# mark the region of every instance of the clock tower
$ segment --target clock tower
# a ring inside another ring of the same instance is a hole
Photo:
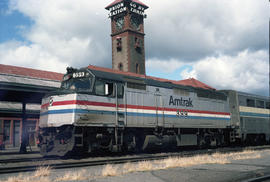
[[[116,70],[131,72],[139,74],[145,74],[145,61],[144,32],[144,18],[147,16],[143,13],[148,7],[144,4],[138,0],[116,0],[109,5],[105,9],[109,10],[109,16],[111,19],[111,26],[112,48],[112,68]]]

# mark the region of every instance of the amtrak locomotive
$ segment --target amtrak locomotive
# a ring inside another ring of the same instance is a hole
[[[67,72],[63,78],[61,88],[43,98],[40,120],[40,133],[39,137],[41,154],[45,156],[52,155],[63,156],[73,152],[93,152],[102,150],[113,151],[145,151],[154,149],[194,145],[202,147],[219,146],[242,142],[269,142],[270,134],[269,107],[269,98],[263,97],[259,98],[234,91],[217,91],[213,89],[206,89],[184,86],[173,81],[157,79],[143,75],[103,69],[98,69],[90,67],[79,69],[67,68]],[[260,108],[255,107],[258,101]]]

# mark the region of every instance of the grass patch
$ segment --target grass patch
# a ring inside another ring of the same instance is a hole
[[[148,171],[181,167],[186,167],[199,165],[206,164],[225,164],[230,163],[236,160],[243,160],[261,158],[264,153],[264,155],[270,152],[270,150],[256,151],[247,150],[242,152],[234,152],[226,154],[219,153],[215,153],[210,155],[205,154],[203,155],[198,155],[191,157],[170,157],[166,159],[160,160],[148,161],[144,161],[136,163],[127,163],[119,165],[113,165],[109,164],[104,166],[98,174],[93,175],[88,171],[84,169],[83,170],[66,172],[64,175],[59,177],[55,179],[52,178],[52,172],[50,167],[41,167],[31,174],[25,175],[19,174],[18,176],[10,177],[6,180],[0,180],[0,182],[37,182],[53,182],[51,181],[57,182],[74,181],[89,180],[111,176],[119,176],[130,173],[137,172]]]
[[[87,171],[83,169],[84,170],[73,172],[68,172],[62,177],[56,179],[56,182],[65,181],[75,181],[86,180],[90,178],[91,177],[87,175]]]
[[[119,175],[118,167],[115,165],[111,165],[109,164],[105,166],[102,170],[101,175],[104,177],[111,176],[115,176]]]

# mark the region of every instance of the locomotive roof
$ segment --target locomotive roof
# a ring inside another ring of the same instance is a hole
[[[160,78],[144,75],[127,72],[120,71],[107,68],[99,67],[90,65],[87,67],[96,77],[111,80],[115,80],[123,82],[130,82],[149,85],[160,87],[171,88],[179,88],[189,90],[200,89],[212,91],[215,91],[216,89],[209,86],[193,78],[179,81],[171,80]]]
[[[227,93],[232,92],[237,92],[237,93],[239,96],[243,96],[247,98],[256,99],[260,99],[270,101],[270,97],[268,96],[259,95],[245,92],[233,90],[219,90],[219,91]]]
[[[267,100],[269,101],[270,97],[269,96],[265,96],[254,94],[244,92],[238,91],[238,95],[249,97],[260,99]]]

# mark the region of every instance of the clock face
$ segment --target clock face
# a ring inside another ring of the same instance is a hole
[[[120,17],[116,19],[116,26],[117,30],[122,30],[122,29],[124,25],[124,17]]]
[[[130,20],[132,28],[136,30],[140,30],[141,21],[139,17],[134,15],[131,15],[131,22]]]

